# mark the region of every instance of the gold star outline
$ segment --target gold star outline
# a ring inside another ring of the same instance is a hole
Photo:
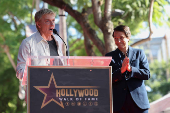
[[[55,87],[56,89],[57,87],[57,85],[53,74],[52,72],[49,83],[48,82],[48,86],[34,86],[35,88],[45,95],[44,98],[43,102],[41,106],[41,109],[51,102],[52,101],[53,101],[63,108],[64,108],[63,102],[61,101],[59,102],[54,99],[53,98],[49,100],[49,101],[45,103],[45,102],[47,95],[45,92],[38,88],[49,88],[52,80],[53,80]]]

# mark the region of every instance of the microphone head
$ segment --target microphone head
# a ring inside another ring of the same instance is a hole
[[[58,33],[56,29],[53,29],[53,33],[55,34],[59,34]]]

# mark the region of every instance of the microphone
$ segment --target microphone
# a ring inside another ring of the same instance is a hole
[[[68,56],[68,50],[67,45],[63,39],[61,38],[56,29],[53,29],[53,33],[59,36],[61,40],[62,40],[66,47],[66,56]]]

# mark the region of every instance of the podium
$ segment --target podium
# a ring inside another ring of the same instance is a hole
[[[92,57],[72,56],[43,56],[35,57],[37,56],[32,56],[27,58],[26,66],[22,82],[22,85],[27,85],[27,113],[67,113],[71,112],[72,113],[112,113],[112,84],[111,67],[109,64],[112,58],[110,57],[98,57],[90,56]]]

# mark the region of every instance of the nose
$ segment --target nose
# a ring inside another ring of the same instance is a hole
[[[55,25],[55,22],[51,21],[50,24],[51,25]]]

